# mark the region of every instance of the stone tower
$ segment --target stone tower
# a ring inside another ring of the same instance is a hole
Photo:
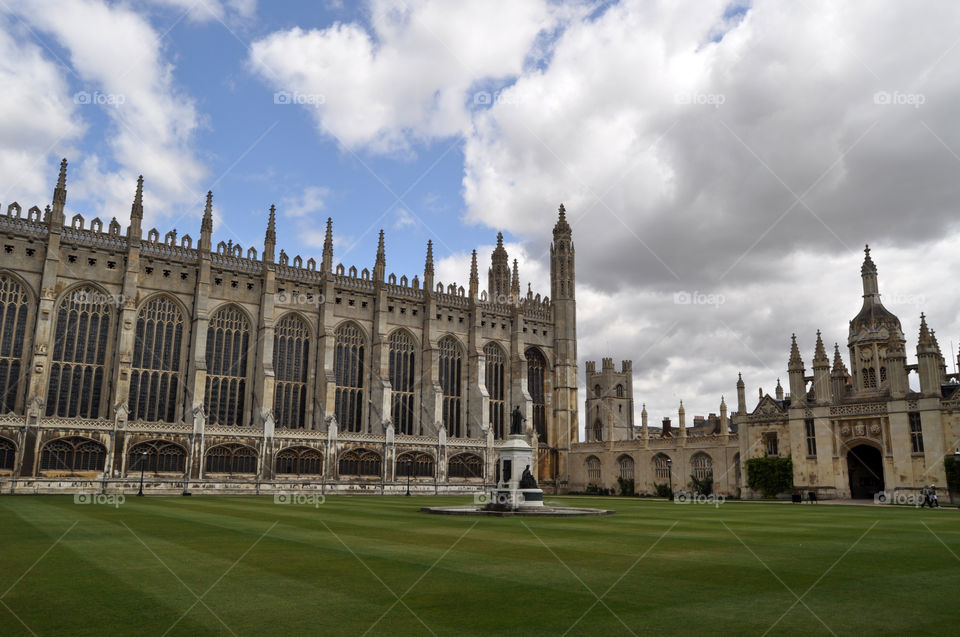
[[[882,305],[878,285],[877,269],[871,258],[869,246],[866,245],[864,261],[861,270],[863,286],[863,304],[861,310],[850,322],[848,344],[854,391],[861,393],[871,393],[889,389],[888,374],[888,355],[903,349],[905,341],[899,319]],[[894,360],[900,360],[895,354]]]
[[[585,439],[590,442],[634,439],[632,371],[632,362],[628,360],[622,361],[620,371],[615,370],[612,358],[603,358],[600,372],[596,370],[595,362],[591,361],[586,362],[585,383],[587,397],[585,403],[586,431]]]
[[[577,352],[575,278],[575,251],[572,239],[572,230],[565,217],[565,209],[562,203],[558,211],[558,218],[553,231],[553,240],[550,250],[552,308],[554,313],[554,355],[553,428],[552,436],[558,453],[558,490],[565,490],[569,477],[568,461],[570,445],[578,441]]]
[[[508,303],[506,297],[510,294],[511,282],[511,273],[508,256],[503,244],[503,233],[497,233],[497,244],[492,254],[491,261],[491,266],[488,271],[488,291],[491,301],[500,304],[512,304],[516,301]]]

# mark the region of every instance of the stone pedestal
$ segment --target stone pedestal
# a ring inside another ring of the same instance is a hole
[[[526,484],[520,485],[523,472],[532,466],[533,450],[522,435],[511,435],[500,449],[500,455],[497,467],[497,483],[496,488],[490,491],[489,507],[499,510],[513,510],[534,508],[543,506],[543,493],[541,489],[537,488],[534,482],[531,487]]]

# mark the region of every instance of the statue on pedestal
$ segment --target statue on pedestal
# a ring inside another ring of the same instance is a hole
[[[530,465],[527,465],[522,474],[519,483],[519,489],[535,489],[539,488],[537,483],[530,470]]]
[[[523,423],[526,419],[521,412],[519,406],[515,406],[515,407],[511,414],[510,435],[523,435]]]

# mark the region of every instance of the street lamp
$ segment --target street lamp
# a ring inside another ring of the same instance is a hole
[[[412,457],[408,457],[406,464],[407,466],[407,479],[408,477],[407,483],[406,496],[411,496],[410,487],[412,468]]]
[[[669,487],[670,499],[673,500],[672,477],[672,459],[668,457],[667,459],[668,471]]]
[[[143,490],[144,472],[144,463],[147,457],[148,453],[144,450],[141,454],[141,459],[140,464],[141,468],[141,472],[139,488],[137,496],[144,496]]]

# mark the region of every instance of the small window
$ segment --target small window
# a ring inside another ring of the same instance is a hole
[[[810,457],[815,457],[817,453],[816,450],[815,425],[814,419],[805,419],[805,425],[807,448],[807,455]]]
[[[924,453],[924,448],[920,412],[910,412],[908,415],[910,428],[912,447],[912,453]]]

